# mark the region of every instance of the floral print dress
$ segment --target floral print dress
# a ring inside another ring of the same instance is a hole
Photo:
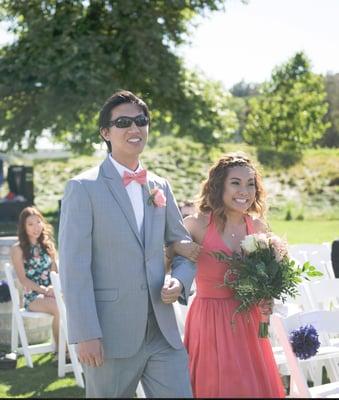
[[[24,266],[26,277],[34,282],[39,285],[49,287],[47,286],[51,285],[50,274],[52,263],[52,259],[48,254],[45,249],[43,249],[39,243],[35,245],[31,245],[29,258],[24,262]],[[29,308],[29,304],[33,301],[39,296],[38,292],[24,288],[24,307],[27,311]]]

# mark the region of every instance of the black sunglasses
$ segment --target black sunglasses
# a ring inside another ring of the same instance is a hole
[[[131,126],[133,122],[139,127],[143,127],[147,125],[149,123],[149,119],[146,115],[142,114],[140,114],[135,117],[122,116],[115,119],[116,120],[109,121],[108,126],[108,127],[112,127],[115,126],[118,128],[126,128]]]

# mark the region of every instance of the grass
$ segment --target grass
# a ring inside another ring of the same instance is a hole
[[[310,243],[316,243],[331,242],[339,237],[339,220],[311,220],[295,221],[297,220],[288,221],[273,219],[269,221],[271,229],[278,235],[286,238],[289,244]]]
[[[76,385],[73,373],[66,374],[64,378],[58,378],[57,373],[57,363],[53,361],[53,356],[51,353],[33,355],[34,368],[26,367],[24,356],[19,356],[16,369],[0,370],[0,398],[21,398],[25,397],[44,398],[85,398],[85,391]]]
[[[319,219],[311,220],[292,220],[288,221],[279,219],[272,215],[268,219],[268,223],[273,232],[280,236],[285,237],[289,244],[316,243],[331,242],[339,237],[339,219],[329,220],[323,220]],[[57,213],[46,213],[47,220],[54,226],[55,238],[57,241],[58,221]]]

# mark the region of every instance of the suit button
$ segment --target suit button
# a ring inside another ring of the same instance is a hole
[[[141,284],[141,289],[143,290],[147,290],[147,284]]]

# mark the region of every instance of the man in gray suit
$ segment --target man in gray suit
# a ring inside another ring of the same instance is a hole
[[[139,159],[148,138],[149,112],[145,103],[131,92],[121,91],[112,95],[103,106],[99,116],[100,133],[108,147],[109,153],[101,165],[79,175],[68,182],[62,201],[59,235],[59,258],[61,282],[67,311],[69,343],[77,343],[77,352],[85,373],[87,397],[133,397],[140,379],[147,397],[192,397],[188,367],[187,354],[178,331],[172,303],[178,300],[186,305],[195,272],[195,265],[186,258],[178,256],[173,259],[171,275],[165,281],[164,244],[191,239],[183,225],[180,213],[167,180],[143,169]]]

